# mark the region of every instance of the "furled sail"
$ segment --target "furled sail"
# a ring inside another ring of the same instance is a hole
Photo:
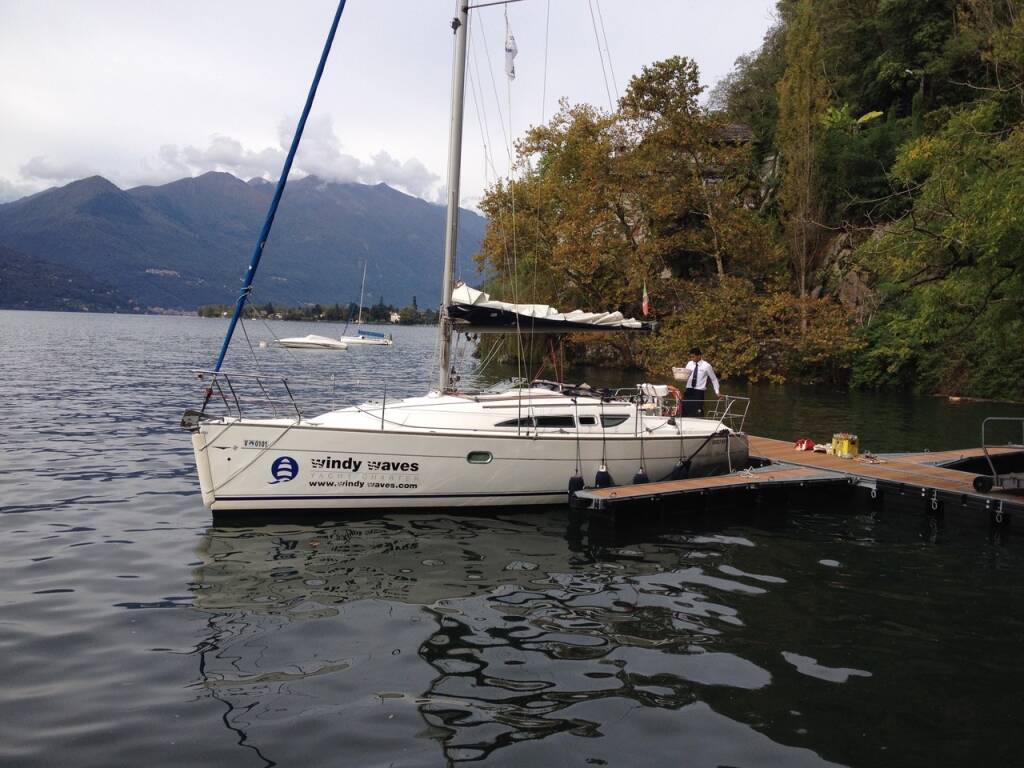
[[[578,310],[562,312],[550,306],[541,304],[515,304],[494,300],[486,293],[476,290],[465,284],[459,284],[453,290],[447,312],[455,329],[466,332],[489,333],[517,332],[528,333],[562,333],[628,331],[649,332],[655,330],[657,324],[624,317],[621,312],[589,312]]]

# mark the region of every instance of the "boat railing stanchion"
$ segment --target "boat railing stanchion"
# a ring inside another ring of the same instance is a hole
[[[241,419],[242,413],[242,409],[240,401],[234,387],[231,382],[230,377],[225,374],[225,381],[230,391],[236,407],[238,415]]]
[[[278,416],[277,408],[274,399],[265,387],[262,377],[257,375],[256,380],[257,384],[261,390],[266,400],[269,404],[272,412],[275,418]]]
[[[234,401],[234,405],[240,417],[242,416],[242,407],[239,401],[238,395],[234,392],[234,388],[231,384],[231,378],[225,373],[222,377],[227,388],[227,391],[231,393],[231,397]],[[217,385],[217,389],[220,393],[220,397],[224,400],[224,408],[227,409],[227,413],[231,413],[231,403],[227,401],[227,395],[224,391],[224,387],[222,387],[218,378]]]
[[[290,401],[297,415],[297,420],[301,422],[302,418],[301,410],[290,388],[286,377],[282,377],[281,381],[286,391]]]

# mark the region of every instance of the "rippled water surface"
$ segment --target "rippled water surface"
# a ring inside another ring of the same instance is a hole
[[[914,515],[878,519],[829,507],[761,512],[752,506],[675,519],[656,528],[610,530],[579,524],[565,509],[457,516],[395,513],[334,520],[222,524],[201,506],[187,435],[175,428],[182,411],[198,402],[188,369],[211,365],[225,322],[190,318],[0,312],[0,439],[0,765],[438,766],[447,764],[625,766],[1011,765],[1020,763],[1024,569],[1020,540],[966,525],[928,535]],[[756,387],[749,431],[784,438],[850,428],[874,451],[976,445],[980,417],[1022,413],[1011,406]],[[338,401],[379,394],[382,375],[394,395],[422,393],[430,378],[433,328],[395,328],[396,347],[315,354],[256,348],[265,369],[302,363],[311,375],[336,375]],[[324,327],[278,324],[278,333],[323,332]],[[270,334],[260,325],[248,326],[253,346]],[[244,339],[230,359],[245,360]]]

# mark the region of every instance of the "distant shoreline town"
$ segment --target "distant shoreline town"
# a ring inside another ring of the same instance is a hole
[[[419,309],[414,296],[412,304],[399,308],[384,303],[382,298],[376,305],[362,308],[361,312],[355,303],[344,306],[339,304],[323,305],[317,303],[304,305],[297,307],[287,307],[270,303],[262,305],[246,305],[244,312],[245,317],[288,321],[327,322],[351,322],[361,317],[364,324],[385,323],[409,325],[436,325],[438,317],[436,309]],[[233,305],[223,304],[211,304],[198,307],[197,314],[201,317],[229,317],[234,309]]]

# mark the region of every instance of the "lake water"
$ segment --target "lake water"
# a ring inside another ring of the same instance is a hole
[[[1024,735],[1017,723],[1024,704],[1024,559],[1019,539],[964,526],[927,537],[913,516],[881,519],[820,508],[763,515],[753,508],[612,535],[579,528],[566,510],[453,516],[397,513],[331,521],[220,525],[200,503],[188,436],[176,426],[183,410],[199,402],[190,368],[211,366],[226,322],[196,318],[0,312],[0,681],[0,765],[439,766],[461,763],[518,766],[906,766],[1019,764]],[[1023,414],[1021,407],[766,385],[753,388],[748,431],[786,439],[851,430],[874,452],[977,445],[981,417]],[[396,347],[353,349],[343,353],[290,353],[256,346],[270,335],[261,322],[246,327],[265,370],[303,361],[310,375],[336,374],[338,400],[379,394],[382,375],[392,396],[422,393],[430,380],[434,329],[394,328]],[[277,323],[281,336],[325,331],[325,326]],[[252,360],[242,337],[228,363]]]

